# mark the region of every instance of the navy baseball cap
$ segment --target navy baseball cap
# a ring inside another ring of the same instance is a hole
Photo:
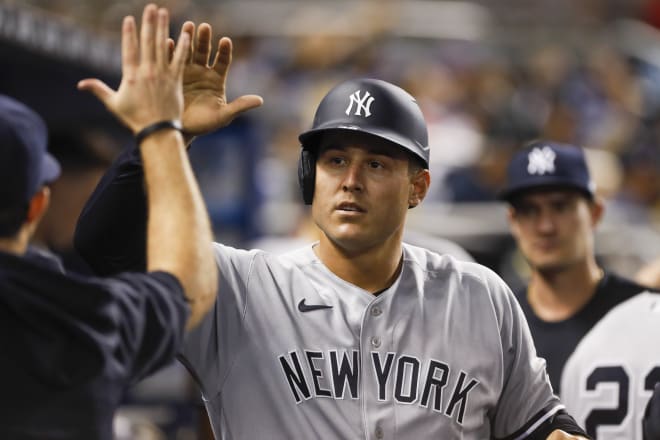
[[[26,205],[42,186],[55,180],[60,175],[60,166],[56,159],[47,152],[48,135],[46,125],[39,115],[23,104],[5,95],[0,95],[0,208],[15,207]]]
[[[581,191],[589,198],[593,198],[595,191],[595,185],[590,176],[583,149],[576,146],[541,140],[533,142],[515,154],[509,163],[507,171],[507,183],[504,189],[498,194],[498,199],[510,201],[523,191],[548,188],[571,188]]]

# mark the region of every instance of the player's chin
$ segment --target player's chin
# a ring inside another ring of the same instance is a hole
[[[335,234],[337,238],[341,238],[347,240],[358,240],[366,236],[369,232],[368,228],[364,227],[363,225],[352,223],[342,223],[335,228]]]
[[[545,273],[550,274],[554,273],[561,272],[567,269],[570,265],[566,260],[558,259],[550,259],[547,258],[538,260],[532,262],[532,265],[535,270],[541,273]]]
[[[370,241],[372,234],[372,229],[359,224],[349,223],[343,223],[334,228],[333,227],[332,235],[333,241],[343,245],[341,247],[348,247],[359,246],[361,243]]]

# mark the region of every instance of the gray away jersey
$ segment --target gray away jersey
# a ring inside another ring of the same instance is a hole
[[[647,402],[651,396],[654,384],[660,381],[660,294],[647,292],[638,294],[609,311],[580,342],[565,365],[561,383],[562,401],[578,423],[585,428],[590,435],[600,440],[642,440],[642,419]]]
[[[404,244],[402,272],[394,284],[377,297],[333,275],[315,255],[312,245],[279,257],[259,251],[240,250],[216,244],[216,259],[222,276],[216,305],[200,326],[188,334],[183,359],[200,383],[209,416],[216,436],[223,439],[482,439],[507,437],[522,438],[562,408],[547,381],[543,360],[537,358],[525,319],[512,293],[499,277],[484,267]]]

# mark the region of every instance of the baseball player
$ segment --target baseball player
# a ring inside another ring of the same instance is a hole
[[[392,83],[362,78],[343,82],[328,92],[318,107],[312,128],[300,135],[299,179],[304,199],[322,233],[318,242],[279,257],[259,250],[242,250],[215,243],[215,255],[220,274],[218,297],[214,308],[197,328],[188,333],[181,358],[199,384],[216,438],[226,439],[394,439],[581,438],[567,433],[585,435],[553,394],[541,360],[537,357],[522,313],[507,285],[488,268],[402,243],[403,228],[407,212],[421,203],[429,186],[429,150],[425,120],[413,97]],[[137,262],[140,243],[131,239],[142,227],[141,166],[136,155],[127,154],[118,160],[101,182],[80,217],[75,240],[79,251],[97,271],[107,273]],[[223,94],[230,52],[221,45],[218,59],[224,67],[207,66],[207,48],[196,58],[202,67],[218,73],[217,88]],[[187,128],[184,111],[184,128],[191,134],[203,133]],[[108,217],[102,214],[112,210],[120,215]],[[209,47],[198,39],[196,47]]]
[[[595,439],[643,439],[643,417],[645,409],[655,386],[660,383],[660,350],[657,345],[660,332],[660,293],[643,292],[613,308],[583,337],[566,363],[561,383],[562,400],[570,411]],[[647,439],[658,438],[657,430],[654,438],[647,435]],[[649,418],[649,433],[652,419]]]
[[[186,33],[180,40],[169,64],[167,43],[168,14],[152,5],[145,8],[138,46],[134,19],[126,18],[123,28],[123,80],[117,93],[95,80],[84,80],[79,87],[96,91],[108,108],[137,135],[144,163],[149,215],[147,238],[149,254],[146,263],[147,273],[123,273],[107,280],[64,273],[60,265],[42,252],[27,252],[29,240],[49,204],[49,184],[59,176],[60,166],[48,152],[46,124],[35,112],[10,97],[0,95],[0,311],[2,358],[0,362],[0,438],[23,440],[91,440],[112,438],[113,414],[127,386],[172,361],[183,340],[184,326],[197,323],[214,302],[217,285],[217,271],[210,246],[211,232],[208,217],[187,160],[183,140],[176,128],[182,109],[181,73],[190,42]],[[174,232],[186,229],[185,237]]]
[[[540,140],[532,143],[513,156],[508,168],[508,183],[500,196],[510,204],[508,216],[512,233],[531,268],[530,284],[516,294],[528,321],[538,354],[547,360],[547,369],[553,387],[567,407],[589,434],[600,439],[641,439],[641,419],[645,404],[657,378],[651,373],[658,364],[659,351],[649,348],[658,333],[658,315],[650,307],[657,299],[657,295],[639,296],[646,288],[603,269],[597,264],[594,252],[594,230],[603,215],[603,202],[596,196],[582,148]],[[628,341],[633,334],[638,342],[648,338],[648,345],[639,342],[644,349]]]

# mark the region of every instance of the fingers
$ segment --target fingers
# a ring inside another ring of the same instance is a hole
[[[190,36],[187,32],[181,32],[178,42],[173,54],[171,66],[177,78],[179,79],[182,77],[184,68],[186,61],[187,55],[190,50],[191,41]]]
[[[168,38],[167,41],[168,59],[168,63],[171,63],[172,60],[175,47],[175,43],[173,39],[172,38]]]
[[[191,43],[188,53],[186,55],[186,62],[187,64],[192,62],[194,48],[195,44],[193,38],[195,30],[195,24],[190,21],[186,21],[182,26],[181,32],[185,32],[189,34]]]
[[[237,115],[253,108],[260,107],[263,103],[263,97],[256,95],[243,95],[229,103],[228,106],[230,113]]]
[[[156,38],[156,51],[155,53],[157,66],[166,67],[168,64],[168,58],[169,58],[167,41],[169,33],[169,15],[167,10],[161,7],[157,12],[157,23],[155,36]]]
[[[139,53],[137,39],[135,20],[131,15],[124,18],[122,25],[122,39],[121,43],[122,63],[122,75],[126,77],[132,77],[135,69],[137,67],[139,59]]]
[[[85,79],[80,81],[77,85],[77,87],[79,90],[91,92],[93,94],[102,102],[108,107],[109,102],[111,98],[115,92],[103,82],[97,79]]]
[[[221,76],[226,77],[232,60],[232,41],[228,37],[224,37],[219,40],[218,47],[215,58],[213,63],[213,67],[216,72]]]
[[[212,33],[211,26],[207,23],[202,23],[197,30],[197,34],[193,50],[193,57],[192,62],[203,66],[207,66],[210,57],[211,49],[211,37]]]
[[[148,4],[144,9],[142,17],[142,20],[140,32],[140,63],[152,64],[156,62],[156,51],[154,43],[156,31],[156,23],[157,7],[153,4]]]

